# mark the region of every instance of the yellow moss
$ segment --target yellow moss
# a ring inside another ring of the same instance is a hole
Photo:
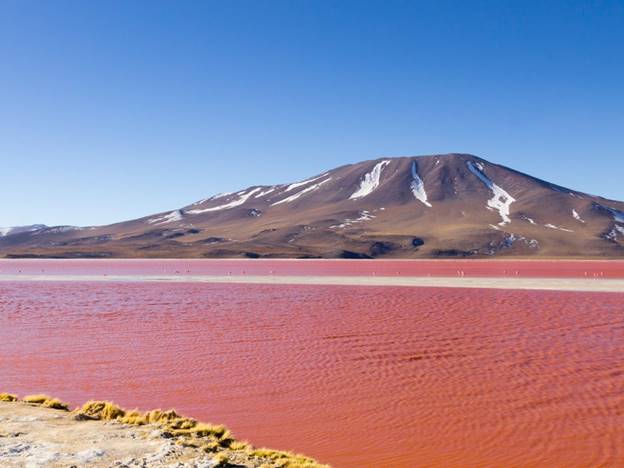
[[[182,418],[179,420],[181,424],[176,424],[182,429],[189,429],[189,430],[197,426],[198,422],[195,420],[187,418]]]
[[[235,440],[230,443],[229,449],[234,450],[246,450],[250,449],[250,444],[244,441],[239,441]]]
[[[196,420],[189,418],[181,417],[172,420],[166,425],[172,429],[189,430],[194,427],[198,424]]]
[[[65,411],[69,411],[69,405],[57,399],[49,399],[43,403],[43,406],[46,407]]]
[[[69,405],[57,399],[50,397],[46,395],[30,395],[25,397],[24,397],[23,401],[27,403],[35,405],[40,405],[49,408],[53,409],[57,409],[66,411],[69,409]]]
[[[181,439],[178,444],[184,447],[197,448],[199,448],[200,447],[201,443],[195,439]]]
[[[204,442],[201,447],[206,452],[213,452],[217,451],[220,447],[220,446],[219,442],[215,441],[211,441],[207,442]]]
[[[228,466],[229,462],[229,456],[225,453],[222,452],[217,454],[213,457],[213,462],[216,462],[213,466],[217,467]]]
[[[195,420],[190,428],[185,427],[189,425],[189,421],[184,421],[180,424],[180,420],[175,420],[169,425],[164,424],[171,429],[174,436],[181,437],[190,436],[202,438],[214,438],[223,442],[229,443],[231,439],[231,434],[223,425],[215,425],[204,423],[198,423]],[[180,425],[183,427],[178,429]]]
[[[167,411],[163,411],[159,409],[155,409],[144,414],[146,419],[150,423],[168,423],[176,420],[183,419],[188,419],[186,418],[182,418],[172,409]]]
[[[144,425],[150,422],[147,417],[147,414],[142,414],[137,410],[127,411],[124,416],[118,418],[120,422],[127,424],[138,425]]]
[[[23,401],[31,404],[35,404],[39,405],[43,404],[46,400],[52,398],[46,395],[36,394],[38,395],[30,395],[23,397]]]
[[[12,394],[6,393],[0,393],[0,401],[9,402],[13,402],[18,400],[17,396]]]
[[[230,433],[223,425],[213,425],[205,423],[198,423],[190,430],[200,437],[206,437],[213,436],[217,438],[221,438],[225,435]]]
[[[95,419],[106,420],[113,420],[124,417],[126,412],[116,404],[106,401],[88,401],[78,411],[79,414],[83,414]]]

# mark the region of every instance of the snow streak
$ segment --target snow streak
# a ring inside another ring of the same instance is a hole
[[[232,201],[228,203],[214,207],[202,209],[196,209],[187,211],[187,213],[192,214],[198,214],[208,212],[217,211],[234,208],[243,204],[253,195],[263,189],[259,187],[254,189],[247,191],[238,192],[239,198]]]
[[[492,191],[494,196],[487,203],[488,209],[498,211],[502,221],[498,225],[502,226],[512,222],[509,217],[510,211],[510,205],[516,200],[508,193],[496,184],[485,175],[482,164],[469,161],[468,160],[467,165],[470,171],[475,175]]]
[[[315,190],[322,186],[324,184],[333,178],[330,177],[316,184],[310,186],[282,200],[276,202],[271,205],[272,206],[278,205],[284,203],[288,203],[293,201],[305,194]]]
[[[365,197],[371,193],[379,186],[381,174],[383,170],[390,162],[389,160],[385,160],[376,164],[370,172],[365,174],[363,179],[361,180],[359,189],[348,198],[354,200]]]
[[[155,224],[155,225],[168,223],[182,220],[183,215],[181,210],[175,210],[160,217],[148,219],[147,222],[149,224]]]
[[[428,207],[432,207],[432,205],[428,202],[428,198],[425,189],[423,180],[420,177],[418,173],[418,169],[416,161],[412,161],[411,171],[413,180],[411,181],[410,185],[413,195],[425,205]]]

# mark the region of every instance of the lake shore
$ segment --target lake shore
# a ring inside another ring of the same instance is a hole
[[[234,466],[249,467],[281,467],[320,468],[324,466],[306,457],[265,449],[255,449],[250,444],[232,439],[230,433],[222,426],[212,426],[179,416],[172,411],[166,412],[154,411],[143,414],[135,411],[125,411],[111,404],[91,404],[72,411],[63,408],[64,403],[50,399],[56,408],[45,407],[49,403],[41,402],[36,404],[23,401],[1,401],[12,398],[7,394],[0,394],[0,458],[4,467],[39,466],[62,467],[80,466],[101,467],[178,467],[201,468]]]
[[[259,284],[286,285],[324,285],[397,287],[424,287],[535,290],[598,292],[624,292],[624,279],[582,278],[547,278],[505,277],[501,278],[485,277],[431,277],[411,276],[407,277],[385,276],[315,276],[311,275],[299,276],[265,275],[177,275],[92,275],[85,274],[71,275],[57,274],[53,275],[41,274],[0,274],[0,281],[9,282],[71,282],[75,281],[92,282],[143,282],[206,283]]]

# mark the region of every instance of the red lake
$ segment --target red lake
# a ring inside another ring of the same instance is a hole
[[[206,421],[226,424],[238,438],[250,440],[254,445],[297,451],[338,467],[491,466],[611,466],[624,464],[624,292],[607,293],[399,287],[127,282],[49,281],[0,281],[0,391],[50,394],[77,405],[88,399],[108,399],[130,409],[175,408],[182,414]],[[0,274],[160,274],[393,275],[469,276],[584,277],[624,278],[624,262],[434,261],[144,261],[14,261],[0,261]]]

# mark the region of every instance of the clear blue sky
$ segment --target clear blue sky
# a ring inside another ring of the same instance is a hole
[[[624,2],[620,1],[349,1],[126,1],[0,0],[0,226],[36,223],[89,225],[108,223],[175,208],[217,192],[299,179],[339,165],[382,156],[459,152],[468,152],[572,188],[624,200]]]

